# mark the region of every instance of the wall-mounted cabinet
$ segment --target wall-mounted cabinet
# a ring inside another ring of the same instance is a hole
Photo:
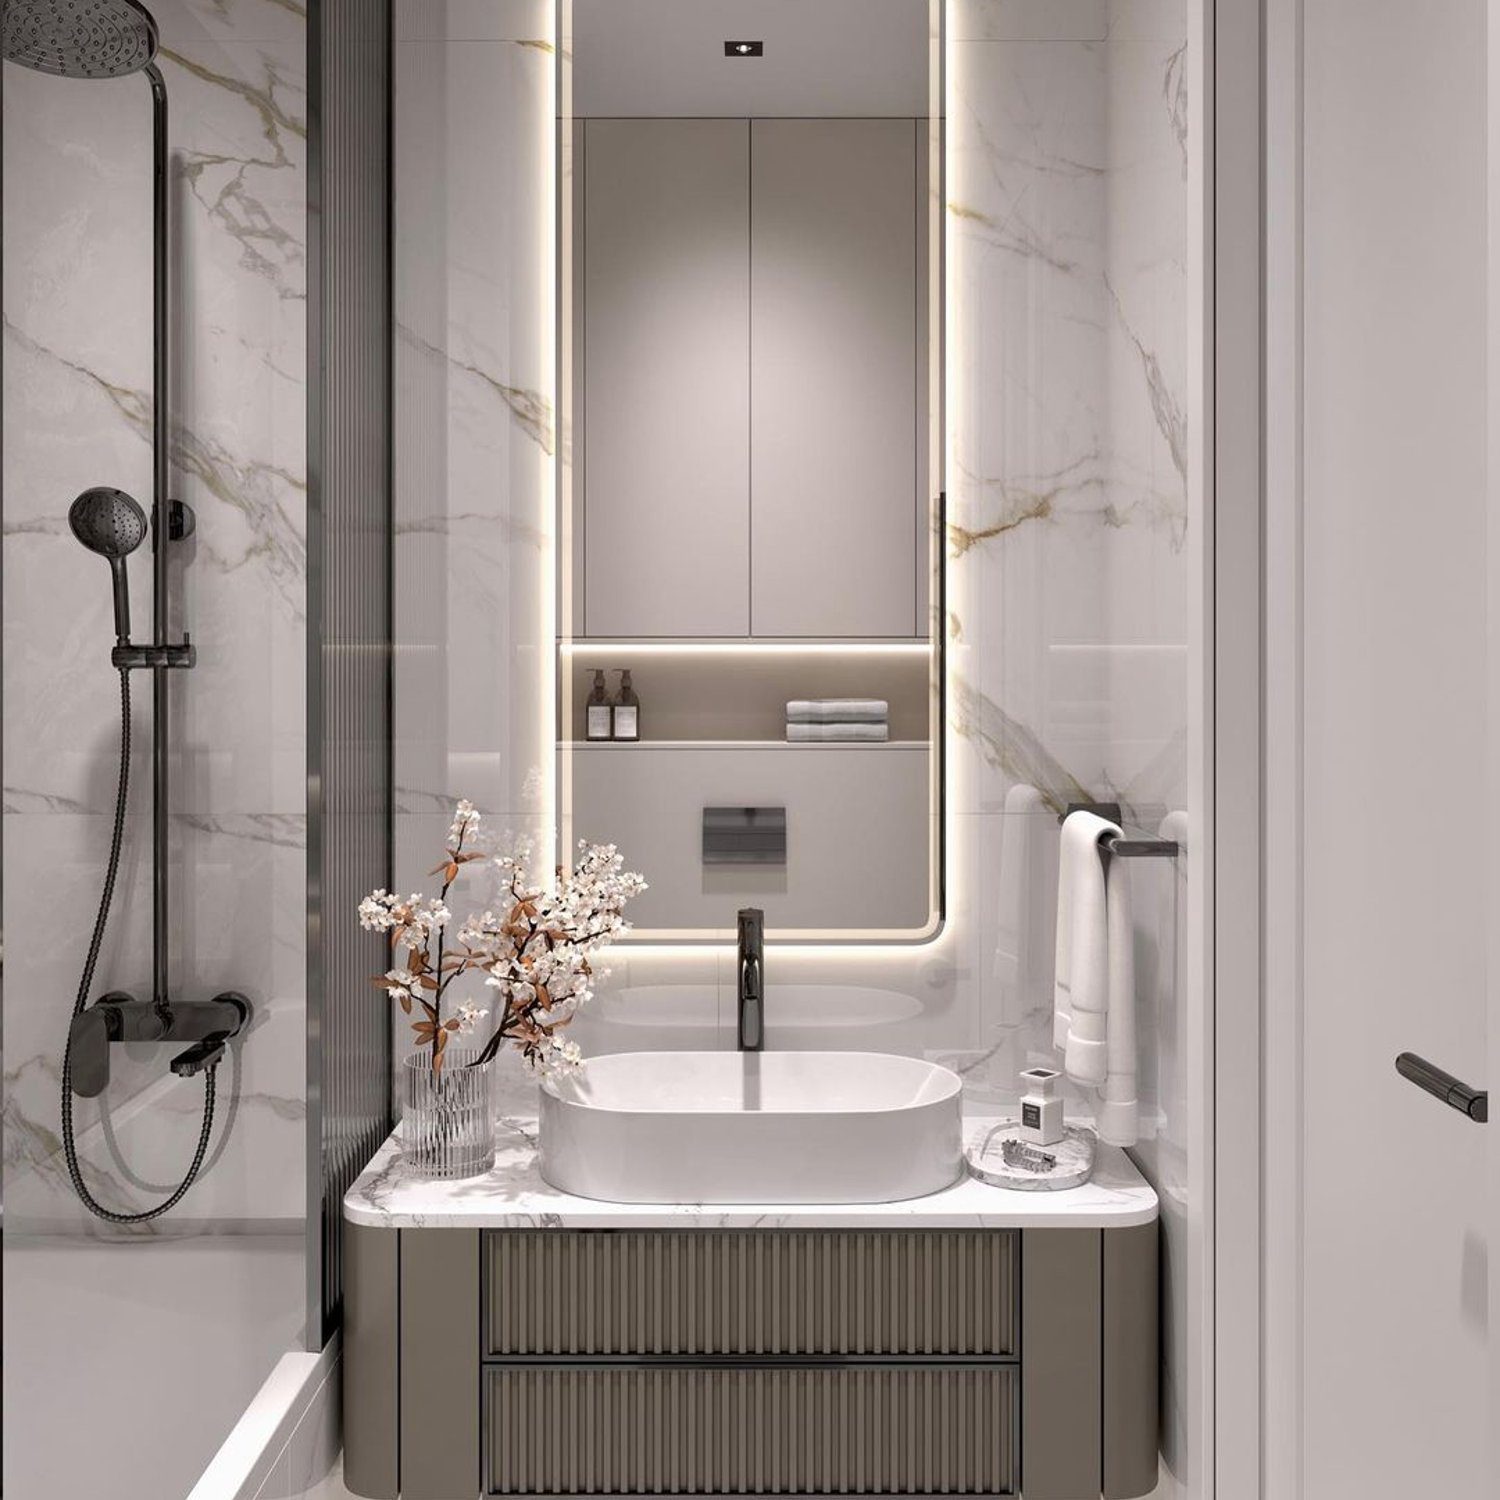
[[[752,633],[758,636],[889,637],[926,633],[916,616],[917,542],[917,226],[917,123],[911,120],[756,120],[751,127],[750,471],[752,520],[750,582]]]
[[[598,637],[907,638],[925,636],[929,492],[925,450],[927,194],[925,184],[925,122],[912,119],[631,119],[580,120],[575,130],[575,410],[575,634]]]
[[[343,1402],[346,1487],[373,1500],[438,1500],[479,1495],[1024,1495],[1026,1500],[1126,1500],[1153,1492],[1157,1477],[1157,1227],[888,1228],[463,1228],[430,1197],[419,1228],[349,1223]],[[401,1177],[384,1164],[381,1216],[394,1226]],[[1052,1194],[1013,1195],[1015,1222],[1024,1224]],[[526,1177],[513,1175],[496,1217],[518,1212]],[[1104,1213],[1130,1212],[1129,1188]]]
[[[584,633],[605,636],[743,636],[750,632],[747,560],[750,546],[749,127],[744,120],[590,120],[582,131],[584,181],[582,299],[582,402],[573,419],[580,439],[575,483],[582,488]]]

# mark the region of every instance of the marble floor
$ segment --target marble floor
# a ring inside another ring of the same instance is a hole
[[[185,1496],[282,1353],[301,1344],[306,1275],[303,1236],[295,1235],[209,1236],[110,1244],[49,1237],[27,1238],[7,1233],[4,1248],[3,1493],[11,1500],[56,1500],[64,1494],[108,1493],[112,1500],[176,1500]],[[341,1500],[341,1486],[325,1499]]]

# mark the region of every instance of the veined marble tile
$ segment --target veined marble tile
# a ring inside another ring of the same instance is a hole
[[[553,625],[549,610],[554,512],[552,472],[557,443],[552,397],[552,58],[542,49],[487,41],[398,41],[395,51],[396,544],[396,759],[399,806],[414,811],[462,796],[516,820],[544,814],[553,753],[550,716],[531,709],[552,701]]]
[[[178,604],[172,628],[192,631],[200,665],[172,679],[172,952],[174,993],[194,997],[241,988],[256,1005],[255,1024],[220,1071],[220,1099],[208,1167],[179,1211],[161,1225],[301,1219],[305,1091],[305,728],[305,13],[296,0],[167,0],[158,10],[169,105],[172,188],[172,493],[195,507],[198,530],[171,555]],[[68,535],[67,505],[87,485],[109,483],[151,503],[151,106],[143,80],[59,81],[7,66],[4,93],[5,917],[8,946],[5,1188],[11,1226],[42,1223],[99,1232],[74,1201],[61,1168],[58,1089],[62,1040],[103,875],[119,733],[107,569]],[[192,1154],[203,1083],[171,1078],[168,1047],[117,1048],[107,1099],[79,1102],[78,1133],[88,1179],[110,1203],[134,1208],[169,1191]],[[92,991],[150,988],[149,680],[136,677],[130,830],[114,910]],[[144,635],[152,617],[148,548],[129,560],[135,633]]]
[[[244,992],[254,1007],[252,1023],[220,1070],[218,1111],[208,1166],[172,1220],[293,1219],[302,1216],[302,1144],[305,1125],[304,854],[301,819],[227,819],[203,828],[177,819],[172,838],[194,882],[177,893],[173,927],[173,994],[206,999],[226,988]],[[7,1207],[12,1224],[84,1222],[65,1175],[59,1125],[60,1058],[103,871],[109,819],[41,813],[6,815],[8,958],[5,1122]],[[172,1078],[166,1066],[180,1046],[136,1044],[112,1050],[111,1086],[101,1100],[75,1100],[75,1124],[87,1181],[110,1205],[130,1210],[166,1195],[190,1157],[204,1085]],[[142,998],[150,992],[149,820],[143,812],[134,817],[112,915],[91,995],[117,987]]]
[[[152,8],[165,34],[173,36],[200,34],[205,38],[221,41],[284,42],[300,49],[306,26],[307,8],[303,0],[155,0]]]
[[[200,648],[200,668],[173,686],[185,735],[178,752],[207,758],[217,769],[212,788],[189,775],[179,807],[298,812],[303,799],[304,383],[305,104],[300,43],[219,45],[164,31],[163,66],[169,90],[174,187],[174,493],[196,507],[198,530],[173,556],[182,617]],[[150,97],[136,78],[102,83],[60,81],[10,69],[6,89],[6,533],[17,545],[8,549],[7,630],[49,676],[109,673],[106,570],[66,534],[66,505],[87,484],[114,483],[150,502]],[[7,776],[31,790],[80,802],[94,724],[107,723],[108,693],[35,694],[44,721],[7,738]],[[149,563],[144,549],[132,561],[137,632],[150,618]],[[64,631],[32,593],[43,588],[77,602]],[[7,658],[8,701],[27,702],[22,664],[13,651]]]

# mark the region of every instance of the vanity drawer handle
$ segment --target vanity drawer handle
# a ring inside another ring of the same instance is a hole
[[[1416,1054],[1404,1052],[1396,1058],[1396,1070],[1403,1076],[1427,1092],[1442,1100],[1477,1123],[1486,1123],[1488,1116],[1487,1091],[1476,1090]]]

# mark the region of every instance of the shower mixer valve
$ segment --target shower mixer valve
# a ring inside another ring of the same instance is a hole
[[[82,1097],[96,1097],[107,1087],[110,1075],[110,1044],[139,1041],[194,1043],[170,1062],[172,1073],[188,1077],[218,1063],[228,1042],[243,1029],[252,1014],[249,1000],[238,992],[226,991],[207,1001],[186,1001],[168,1005],[134,998],[122,991],[109,992],[74,1018],[71,1028],[71,1080],[74,1093]]]

